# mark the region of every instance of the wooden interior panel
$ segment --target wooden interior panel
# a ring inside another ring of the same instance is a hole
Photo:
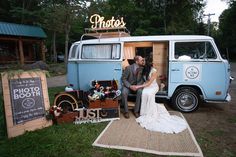
[[[157,81],[159,85],[159,87],[161,83],[165,83],[163,82],[161,82],[160,77],[167,77],[167,68],[168,62],[167,64],[168,58],[168,43],[164,42],[157,42],[153,43],[153,64],[155,68],[156,68],[158,72],[158,76]]]
[[[133,59],[135,55],[135,47],[129,46],[125,46],[124,49],[124,56],[123,54],[124,59]]]
[[[122,69],[126,69],[124,68],[127,67],[129,65],[128,60],[129,59],[133,59],[135,55],[135,49],[138,47],[152,47],[153,45],[153,43],[151,42],[126,42],[128,43],[124,43],[124,53],[123,57],[124,61],[122,63]]]
[[[123,69],[129,65],[127,60],[129,59],[133,59],[135,55],[135,49],[139,47],[152,47],[153,49],[153,63],[155,69],[156,67],[158,74],[158,76],[157,81],[160,87],[161,83],[164,83],[166,87],[167,85],[167,80],[161,80],[160,77],[165,78],[167,78],[168,58],[168,42],[127,42],[129,43],[124,43],[124,60],[122,64]]]
[[[129,43],[125,43],[124,46],[125,47],[152,47],[153,46],[153,42],[127,42]]]

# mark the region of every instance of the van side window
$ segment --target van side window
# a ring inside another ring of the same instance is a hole
[[[211,43],[209,42],[176,42],[175,45],[175,59],[194,59],[216,59],[217,57],[214,49]]]
[[[69,59],[73,59],[76,58],[76,52],[78,45],[74,45],[72,48],[69,58]]]
[[[82,59],[109,59],[118,60],[120,57],[120,52],[121,48],[120,44],[96,44],[98,45],[92,44],[94,45],[83,45],[82,50]]]

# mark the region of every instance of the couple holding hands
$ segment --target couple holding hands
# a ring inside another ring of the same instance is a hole
[[[136,121],[140,124],[140,126],[148,130],[152,131],[156,131],[164,133],[179,133],[187,128],[187,123],[183,119],[179,117],[174,115],[170,115],[163,104],[159,104],[155,102],[155,94],[159,91],[159,87],[156,81],[158,75],[157,71],[150,62],[145,62],[145,59],[141,56],[136,55],[134,58],[135,63],[126,67],[123,73],[122,78],[123,85],[122,92],[122,104],[124,107],[124,117],[129,119],[128,103],[127,99],[129,93],[136,93],[136,100],[134,110],[134,116],[136,117]]]

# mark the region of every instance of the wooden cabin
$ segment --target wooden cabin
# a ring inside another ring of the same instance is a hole
[[[42,28],[35,26],[16,24],[14,23],[0,22],[0,64],[19,63],[22,65],[26,63],[32,63],[36,61],[41,60],[45,61],[45,54],[47,50],[44,44],[44,39],[47,37],[45,33]]]

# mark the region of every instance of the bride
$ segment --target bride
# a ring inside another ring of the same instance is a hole
[[[144,68],[143,74],[145,79],[148,80],[142,85],[138,85],[137,84],[136,89],[143,88],[142,95],[142,99],[140,112],[140,116],[136,120],[140,125],[142,127],[148,130],[152,131],[156,131],[164,133],[178,133],[186,129],[187,125],[186,121],[179,117],[174,115],[170,115],[169,113],[163,104],[156,103],[155,100],[155,95],[158,91],[159,89],[158,85],[156,81],[157,75],[157,71],[152,65],[148,64],[146,64]]]

